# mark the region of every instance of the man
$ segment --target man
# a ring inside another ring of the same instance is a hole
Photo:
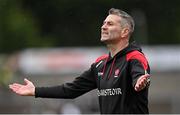
[[[118,9],[111,8],[109,11],[109,14],[106,18],[101,28],[101,41],[105,43],[109,51],[109,55],[104,55],[100,57],[92,64],[90,68],[78,77],[71,83],[67,83],[60,85],[52,87],[35,87],[32,82],[26,79],[23,81],[27,84],[23,85],[16,83],[9,85],[11,90],[20,95],[27,96],[32,96],[46,98],[75,98],[89,91],[97,88],[98,90],[97,94],[99,98],[100,112],[103,114],[110,113],[108,114],[119,113],[143,113],[148,114],[148,95],[149,77],[150,69],[147,60],[142,52],[140,47],[137,46],[135,42],[129,43],[129,40],[134,30],[134,22],[131,16],[125,12]]]

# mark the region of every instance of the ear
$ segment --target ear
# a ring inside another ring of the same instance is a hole
[[[121,33],[121,37],[124,38],[126,38],[129,34],[130,30],[127,28],[123,28],[125,29],[122,29]]]

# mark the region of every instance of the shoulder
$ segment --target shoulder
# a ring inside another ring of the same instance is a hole
[[[137,60],[142,64],[145,69],[149,68],[148,67],[148,62],[145,56],[142,52],[136,50],[134,51],[133,51],[127,54],[126,57],[127,62],[128,61],[133,60]]]
[[[144,60],[145,59],[146,61],[146,58],[144,54],[141,52],[136,50],[134,51],[133,51],[127,54],[126,57],[127,62],[128,61],[132,59]]]
[[[102,60],[108,58],[108,54],[105,54],[101,56],[96,59],[95,63],[97,63]]]

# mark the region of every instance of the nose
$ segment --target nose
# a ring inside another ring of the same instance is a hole
[[[107,26],[105,22],[101,27],[102,30],[106,30],[107,28]]]

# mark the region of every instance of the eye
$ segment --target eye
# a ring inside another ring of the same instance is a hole
[[[114,25],[114,23],[110,21],[104,21],[102,25],[110,26]]]
[[[111,26],[112,24],[113,26],[113,22],[107,22],[107,25]]]
[[[105,20],[102,24],[103,25],[107,24],[106,23]]]

